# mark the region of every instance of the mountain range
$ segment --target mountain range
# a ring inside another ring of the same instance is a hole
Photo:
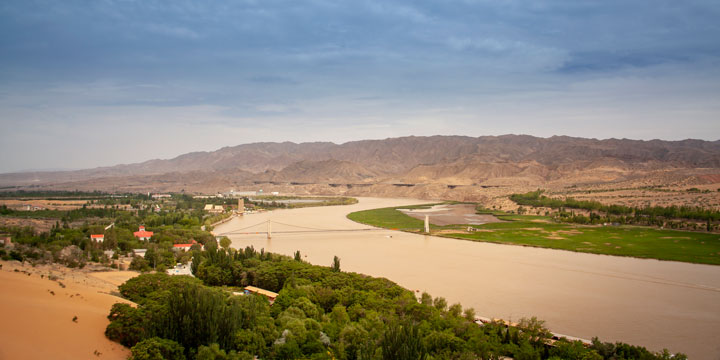
[[[0,174],[0,187],[7,189],[33,188],[72,189],[116,191],[172,191],[209,192],[267,184],[274,186],[302,186],[318,190],[341,187],[352,188],[392,186],[401,188],[415,186],[440,186],[450,189],[460,186],[498,187],[507,186],[541,186],[616,183],[631,181],[700,183],[714,180],[720,172],[720,141],[685,140],[681,141],[610,139],[602,140],[560,136],[545,138],[523,135],[473,137],[459,136],[402,137],[379,140],[366,140],[335,144],[330,142],[296,143],[254,143],[222,148],[212,152],[192,152],[170,159],[73,171],[35,172]]]

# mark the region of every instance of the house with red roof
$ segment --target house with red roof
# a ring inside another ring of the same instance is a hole
[[[104,241],[104,234],[90,234],[91,240],[101,243]]]
[[[183,244],[174,244],[173,247],[174,250],[189,251],[193,245],[197,244],[197,241],[193,240],[192,241],[191,243]],[[204,246],[202,244],[201,246],[201,250],[204,250]]]
[[[139,230],[133,233],[133,235],[137,238],[142,241],[148,240],[153,236],[153,232],[149,231],[146,231],[144,226],[139,226]]]

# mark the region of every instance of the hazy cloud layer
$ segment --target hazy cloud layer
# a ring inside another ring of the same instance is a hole
[[[0,152],[0,172],[37,168],[79,168],[133,162],[255,141],[342,141],[410,135],[458,134],[475,136],[514,133],[548,136],[559,134],[597,138],[620,137],[647,139],[720,138],[720,6],[717,1],[499,1],[216,1],[56,1],[8,0],[0,3]]]

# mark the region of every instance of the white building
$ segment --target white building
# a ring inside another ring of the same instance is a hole
[[[178,263],[175,267],[166,271],[168,275],[183,275],[194,276],[191,271],[191,266],[192,262],[191,261],[187,264],[182,264]]]

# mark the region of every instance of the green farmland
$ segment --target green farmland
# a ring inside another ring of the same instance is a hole
[[[501,215],[497,217],[505,222],[471,226],[478,231],[467,232],[468,225],[431,226],[432,235],[469,240],[548,248],[590,253],[677,261],[694,263],[720,265],[720,235],[716,234],[684,231],[666,230],[635,226],[587,226],[552,222],[547,216]],[[423,221],[408,216],[393,208],[383,208],[352,213],[347,216],[351,220],[373,226],[420,233],[423,229]]]

